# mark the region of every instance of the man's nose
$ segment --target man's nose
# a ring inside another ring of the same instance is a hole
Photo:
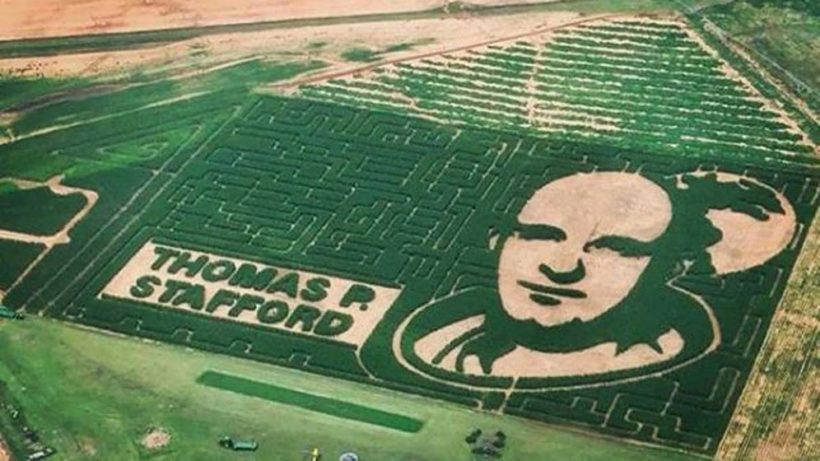
[[[585,275],[585,267],[583,261],[579,258],[576,263],[574,268],[569,268],[566,270],[554,269],[546,264],[540,264],[539,267],[540,272],[553,282],[559,284],[570,284],[575,283],[583,279]]]

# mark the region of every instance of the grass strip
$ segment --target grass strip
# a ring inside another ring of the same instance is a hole
[[[209,370],[204,372],[197,378],[196,382],[205,386],[249,396],[342,418],[380,426],[387,428],[410,433],[416,433],[422,428],[423,422],[417,419],[357,404],[307,393],[245,378]]]

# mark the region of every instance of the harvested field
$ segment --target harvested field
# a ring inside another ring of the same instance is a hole
[[[276,0],[272,2],[262,2],[251,0],[230,1],[214,0],[199,1],[189,0],[96,0],[80,2],[71,2],[48,0],[36,0],[24,2],[10,2],[4,5],[4,13],[0,22],[0,40],[123,32],[269,21],[277,21],[300,18],[332,17],[341,15],[391,13],[423,10],[441,7],[448,2],[440,0],[403,0],[384,3],[361,0],[342,2],[330,0]]]
[[[354,70],[358,65],[343,62],[341,55],[351,47],[366,45],[375,49],[388,49],[392,46],[406,44],[409,48],[397,50],[382,56],[387,59],[413,56],[422,53],[435,53],[454,47],[468,46],[483,41],[502,39],[511,35],[510,31],[533,31],[557,26],[580,18],[580,14],[571,12],[551,12],[539,15],[507,15],[487,18],[453,17],[435,19],[399,20],[370,23],[315,26],[231,34],[219,34],[167,44],[137,49],[76,53],[62,53],[57,55],[0,59],[0,74],[23,76],[67,77],[121,74],[140,69],[150,73],[166,70],[184,69],[188,73],[193,65],[207,67],[211,65],[267,55],[298,54],[329,62],[335,73]]]
[[[359,0],[341,2],[330,0],[276,0],[264,2],[253,0],[236,0],[228,2],[221,0],[95,0],[79,2],[70,2],[50,0],[35,0],[26,2],[12,1],[4,3],[4,14],[0,20],[0,40],[6,40],[69,36],[79,36],[116,33],[283,21],[302,19],[314,19],[376,15],[394,15],[438,9],[444,12],[459,10],[448,0],[399,0],[387,2],[378,2]],[[485,7],[542,3],[552,3],[548,0],[476,0],[468,2],[467,9]]]

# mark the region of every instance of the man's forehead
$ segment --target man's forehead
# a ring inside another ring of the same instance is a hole
[[[667,194],[661,187],[637,174],[612,172],[604,173],[577,174],[553,181],[536,191],[523,208],[517,219],[523,224],[544,224],[560,228],[571,238],[593,238],[604,235],[615,235],[628,237],[643,241],[651,241],[663,234],[671,219],[672,214],[671,203]]]

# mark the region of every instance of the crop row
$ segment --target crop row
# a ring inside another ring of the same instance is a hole
[[[578,27],[556,34],[544,46],[520,40],[508,46],[496,45],[483,49],[396,65],[392,71],[375,70],[370,76],[335,81],[303,88],[303,94],[353,104],[421,112],[441,120],[452,120],[518,129],[535,129],[651,150],[670,149],[682,152],[724,150],[734,154],[766,157],[810,153],[812,148],[801,143],[802,136],[794,132],[744,86],[724,75],[720,63],[690,39],[682,28],[666,23],[620,23]]]

